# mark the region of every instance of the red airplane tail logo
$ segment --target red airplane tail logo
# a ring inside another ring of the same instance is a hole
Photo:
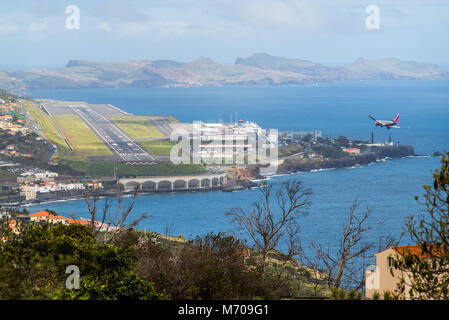
[[[400,115],[400,113],[398,113],[396,117],[393,121],[394,121],[396,124]]]

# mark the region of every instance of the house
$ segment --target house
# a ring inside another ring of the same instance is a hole
[[[0,116],[0,121],[12,121],[13,119],[14,118],[10,115],[2,115],[4,116]]]
[[[85,185],[88,187],[86,188],[93,189],[99,189],[103,188],[102,183],[100,182],[87,182]]]
[[[55,215],[50,213],[46,211],[40,211],[29,215],[31,221],[36,222],[60,223],[67,224],[67,220],[68,218],[61,215]]]
[[[67,191],[68,190],[82,190],[86,189],[84,185],[85,184],[79,183],[68,183],[70,184],[66,184]]]
[[[344,152],[350,154],[360,154],[360,149],[358,148],[345,148],[341,150]]]
[[[405,281],[405,299],[410,298],[408,293],[410,289],[409,282],[410,284],[410,273],[400,270],[394,268],[393,263],[394,259],[411,254],[424,259],[429,258],[429,256],[423,253],[421,249],[416,245],[408,245],[406,246],[401,246],[391,247],[379,253],[375,254],[376,260],[376,265],[372,265],[368,267],[365,273],[365,284],[366,290],[365,294],[367,298],[372,298],[375,292],[381,294],[387,291],[392,293],[399,289],[400,280],[402,277]]]
[[[0,108],[1,112],[5,112],[13,110],[12,109],[12,107],[10,106],[4,105],[0,105]]]
[[[67,218],[66,220],[68,224],[73,224],[86,225],[90,225],[90,221],[84,218],[77,219]]]
[[[13,125],[11,122],[1,121],[0,121],[0,128],[5,130],[6,129],[12,128],[10,127]]]
[[[50,223],[59,223],[68,224],[67,219],[69,219],[61,215],[50,215],[47,220]]]
[[[35,189],[25,189],[24,192],[26,201],[27,200],[33,200],[37,198],[37,193]]]
[[[30,215],[30,220],[33,221],[40,221],[44,220],[46,221],[50,215],[50,213],[46,211],[40,211],[35,213],[34,213]]]

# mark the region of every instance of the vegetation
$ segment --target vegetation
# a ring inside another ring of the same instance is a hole
[[[13,178],[16,176],[2,169],[0,169],[0,179],[4,179]]]
[[[318,145],[320,146],[313,146],[312,149],[315,153],[319,154],[326,158],[337,159],[343,158],[347,156],[348,155],[344,152],[342,150],[339,146],[334,145],[328,146],[322,145]]]
[[[135,257],[131,253],[130,248],[97,243],[87,227],[76,225],[67,226],[62,224],[54,225],[28,224],[19,235],[14,235],[10,232],[2,233],[8,240],[0,242],[0,299],[163,299],[165,295],[156,291],[151,283],[137,273]],[[80,273],[79,289],[70,289],[65,285],[68,278],[66,271],[68,266],[76,266]]]
[[[315,270],[324,270],[325,280],[331,289],[335,298],[346,299],[346,295],[351,295],[362,291],[365,285],[365,271],[368,261],[373,258],[375,253],[386,249],[395,243],[393,237],[380,237],[378,244],[365,240],[366,233],[374,228],[374,224],[368,223],[372,212],[368,207],[364,213],[359,213],[360,202],[355,199],[349,210],[348,218],[342,227],[341,236],[336,239],[337,246],[337,250],[330,250],[328,245],[324,246],[318,241],[311,241],[310,245],[313,253],[309,256],[305,254],[304,250],[301,251],[301,259],[304,264]]]
[[[47,141],[43,140],[36,140],[38,136],[34,133],[29,133],[25,135],[20,134],[12,135],[4,131],[0,130],[0,149],[6,149],[8,145],[13,145],[15,151],[25,154],[29,154],[33,156],[33,159],[28,159],[20,157],[14,157],[14,162],[31,163],[36,163],[40,162],[44,163],[47,161],[48,153],[48,146]],[[0,155],[0,157],[9,157],[6,155]]]
[[[57,125],[51,117],[45,113],[39,108],[35,106],[28,101],[24,99],[24,104],[27,111],[38,125],[41,132],[45,138],[53,143],[57,146],[59,152],[58,156],[62,157],[70,152],[70,148],[64,135],[59,129]]]
[[[223,233],[210,233],[202,237],[197,236],[192,240],[180,240],[180,238],[166,237],[154,233],[148,234],[134,231],[123,235],[122,241],[126,243],[137,243],[139,238],[146,239],[142,245],[135,247],[134,253],[139,259],[139,274],[153,282],[157,291],[163,291],[172,299],[198,299],[202,300],[221,299],[267,299],[294,298],[306,296],[313,296],[312,284],[315,279],[310,277],[308,270],[299,266],[284,254],[273,251],[268,255],[266,273],[262,273],[259,251],[248,248],[244,242],[230,235]],[[321,296],[328,296],[330,293],[325,285],[318,285],[317,293]]]
[[[168,161],[164,162],[158,162],[151,165],[128,165],[122,162],[98,162],[76,161],[61,161],[62,164],[66,164],[71,168],[91,177],[114,177],[114,168],[116,168],[117,175],[122,177],[137,176],[176,176],[202,174],[207,172],[203,165],[183,164],[176,165]]]
[[[441,159],[441,168],[434,171],[433,175],[434,181],[432,185],[423,185],[425,191],[423,205],[426,211],[416,220],[414,216],[410,216],[406,224],[406,229],[411,239],[420,249],[416,252],[406,252],[402,255],[395,258],[394,267],[408,274],[408,277],[402,277],[400,283],[400,288],[399,292],[402,296],[407,292],[411,298],[426,299],[449,299],[449,152],[446,152]],[[419,202],[419,196],[414,197]]]
[[[159,156],[170,156],[170,154],[172,147],[177,144],[176,143],[168,140],[157,140],[153,141],[139,141],[139,144],[145,149],[152,155]]]
[[[277,247],[280,240],[287,233],[289,237],[289,256],[292,257],[298,253],[298,241],[297,236],[299,229],[297,218],[301,215],[307,215],[307,210],[311,204],[309,198],[312,193],[310,189],[304,189],[301,181],[297,180],[283,182],[279,190],[273,196],[272,191],[272,185],[268,184],[265,181],[260,188],[261,196],[260,201],[254,203],[252,208],[248,210],[238,207],[229,210],[226,215],[231,216],[234,222],[240,230],[244,231],[253,241],[256,247],[261,253],[261,265],[262,273],[265,272],[267,256],[269,252]]]
[[[55,117],[58,127],[61,128],[62,132],[69,142],[73,150],[68,157],[73,161],[76,160],[89,160],[89,156],[112,156],[112,153],[99,137],[85,124],[83,120],[76,115],[69,114],[67,115],[56,115]]]
[[[110,120],[126,133],[129,137],[134,138],[163,138],[164,136],[152,123],[146,116],[123,116],[121,117],[114,117],[110,119]]]
[[[104,242],[104,234],[94,235],[89,227],[77,225],[28,224],[16,235],[2,229],[2,236],[8,239],[0,243],[0,299],[202,299],[268,299],[291,298],[312,295],[311,284],[312,279],[307,270],[298,266],[281,253],[273,252],[269,253],[266,271],[263,277],[259,262],[259,252],[250,249],[241,241],[232,236],[221,233],[197,237],[193,240],[172,239],[161,235],[130,229],[123,229],[111,243]],[[66,272],[68,266],[75,266],[79,268],[79,289],[70,289],[65,286],[69,276]],[[329,295],[325,285],[321,285],[318,291],[320,295]]]
[[[7,102],[17,102],[20,98],[18,95],[11,93],[5,90],[0,88],[0,99],[1,99]]]
[[[278,153],[280,157],[285,157],[289,156],[302,152],[304,152],[304,148],[302,145],[298,144],[290,144],[288,145],[279,147]]]
[[[139,231],[132,229],[145,215],[130,223],[124,223],[129,219],[137,191],[129,205],[121,204],[121,192],[117,192],[118,210],[110,210],[109,201],[105,201],[104,208],[99,208],[97,194],[93,191],[85,196],[92,221],[99,221],[110,224],[113,228],[99,230],[93,222],[88,226],[24,222],[12,229],[8,227],[9,220],[0,224],[0,260],[0,299],[213,299],[266,299],[295,298],[314,295],[329,296],[330,292],[321,281],[322,275],[313,273],[307,268],[299,266],[290,253],[285,254],[272,249],[266,253],[257,249],[250,249],[244,241],[225,233],[210,234],[190,240],[165,236],[150,232]],[[79,269],[79,278],[67,274],[68,267]],[[22,212],[10,212],[13,218],[20,214],[30,214],[24,209]]]

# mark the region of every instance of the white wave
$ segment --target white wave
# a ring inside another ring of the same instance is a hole
[[[335,170],[339,168],[321,168],[319,169],[314,169],[309,172],[319,172],[324,171]]]
[[[429,155],[414,155],[410,156],[406,156],[406,158],[430,158],[433,156]]]

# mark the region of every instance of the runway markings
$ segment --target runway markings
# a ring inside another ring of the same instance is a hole
[[[103,140],[109,147],[125,161],[142,161],[157,160],[143,149],[106,118],[88,106],[70,105],[68,106]],[[110,136],[112,132],[115,138]],[[127,151],[122,147],[127,147]]]

